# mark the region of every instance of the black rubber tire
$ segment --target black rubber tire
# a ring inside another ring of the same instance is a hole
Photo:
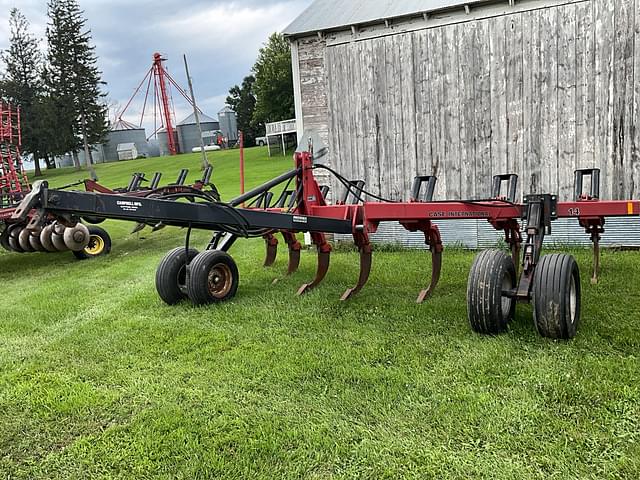
[[[98,217],[90,216],[83,216],[82,219],[85,223],[87,223],[95,225],[103,223],[103,222],[107,219]]]
[[[97,257],[108,254],[111,250],[112,242],[108,232],[100,227],[95,226],[88,226],[90,237],[89,245],[80,251],[73,251],[74,256],[80,260],[84,260]]]
[[[571,255],[563,254],[552,254],[541,257],[534,274],[532,289],[533,316],[535,325],[541,336],[556,339],[572,339],[576,334],[580,318],[581,288],[579,270],[577,263]]]
[[[484,250],[477,255],[470,270],[467,287],[467,310],[469,323],[474,331],[484,334],[497,334],[507,331],[508,323],[514,318],[516,299],[501,295],[504,289],[515,289],[517,282],[515,268],[512,258],[502,250]]]
[[[167,253],[160,263],[156,271],[155,283],[157,292],[161,299],[169,305],[173,305],[186,298],[186,288],[187,266],[199,252],[194,249],[185,250],[185,247],[177,247]]]
[[[198,254],[189,265],[187,276],[187,294],[194,305],[203,305],[225,301],[234,297],[237,291],[239,280],[239,274],[237,266],[232,257],[225,252],[216,250],[208,250]]]

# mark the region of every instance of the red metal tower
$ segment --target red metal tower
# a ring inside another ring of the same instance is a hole
[[[19,202],[25,194],[29,192],[30,186],[25,172],[23,166],[21,154],[21,124],[20,111],[19,107],[15,107],[8,103],[0,101],[0,206],[5,207]]]
[[[153,57],[154,60],[152,68],[154,76],[154,82],[157,82],[161,99],[161,110],[167,134],[169,153],[174,156],[177,152],[177,147],[175,143],[175,136],[171,116],[169,97],[167,90],[167,83],[165,79],[168,75],[162,64],[166,59],[162,58],[161,53],[155,53]]]
[[[187,101],[191,106],[193,104],[192,100],[184,89],[180,87],[167,71],[163,64],[167,60],[159,53],[154,53],[152,65],[144,77],[123,109],[116,116],[116,121],[128,123],[121,118],[130,106],[133,100],[138,94],[146,82],[146,89],[142,112],[140,120],[140,126],[142,126],[152,86],[153,84],[153,91],[152,95],[154,107],[154,131],[149,137],[155,136],[162,128],[166,128],[167,138],[167,144],[170,154],[174,155],[178,153],[178,146],[176,140],[176,131],[174,127],[174,113],[172,107],[172,101],[170,89],[172,85]],[[158,112],[160,119],[160,123],[158,126]]]

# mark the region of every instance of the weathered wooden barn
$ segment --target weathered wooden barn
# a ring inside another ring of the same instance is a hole
[[[640,198],[640,0],[510,0],[490,1],[426,0],[317,0],[284,31],[291,41],[299,136],[306,130],[316,130],[330,147],[330,164],[347,177],[364,179],[371,190],[395,199],[406,198],[414,174],[430,174],[438,176],[437,198],[487,198],[492,174],[518,173],[521,193],[558,193],[563,200],[572,197],[573,169],[600,167],[602,199]],[[626,225],[615,231],[626,237]]]

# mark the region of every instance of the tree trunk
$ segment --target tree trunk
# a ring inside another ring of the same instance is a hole
[[[73,162],[76,170],[81,170],[80,160],[79,159],[78,153],[75,149],[72,153],[73,158]]]
[[[47,170],[58,168],[56,166],[55,160],[55,156],[48,154],[46,154],[45,157],[45,161]]]
[[[37,153],[33,153],[33,157],[35,168],[34,177],[41,177],[42,175],[40,164],[40,159]]]

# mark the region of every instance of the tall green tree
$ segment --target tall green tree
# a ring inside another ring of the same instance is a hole
[[[13,8],[10,12],[9,25],[10,35],[9,48],[1,53],[1,57],[7,69],[2,82],[3,95],[21,107],[21,118],[23,151],[31,153],[35,164],[35,176],[41,176],[40,159],[46,155],[46,145],[43,145],[43,135],[38,120],[38,109],[44,94],[41,76],[42,70],[42,56],[38,46],[38,41],[30,32],[29,22],[17,8]]]
[[[91,43],[91,32],[86,27],[86,20],[77,0],[50,0],[48,6],[48,14],[50,22],[47,29],[48,51],[48,66],[46,70],[46,78],[58,132],[55,144],[56,153],[61,154],[72,151],[76,168],[80,168],[77,154],[79,149],[84,148],[87,162],[92,165],[90,144],[104,141],[108,132],[106,94],[101,91],[102,84],[101,73],[97,66],[95,48]]]
[[[238,129],[243,132],[244,138],[244,144],[249,147],[254,146],[256,138],[265,128],[254,120],[254,115],[256,103],[256,98],[253,90],[256,78],[250,75],[243,79],[241,86],[236,85],[229,90],[229,95],[226,100],[226,104],[236,112]]]
[[[259,54],[253,69],[255,76],[254,92],[257,100],[254,115],[254,120],[261,123],[265,123],[295,118],[295,109],[290,46],[282,34],[273,33],[263,47],[259,50]]]

